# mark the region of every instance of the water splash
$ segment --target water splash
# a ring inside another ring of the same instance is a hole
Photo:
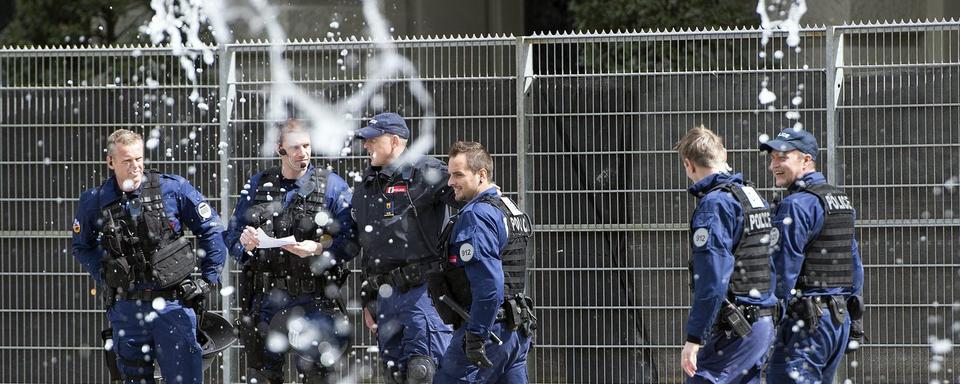
[[[756,11],[760,15],[761,19],[762,35],[761,44],[765,47],[775,30],[785,30],[788,32],[787,43],[790,47],[797,47],[800,41],[800,19],[807,10],[805,0],[759,0]],[[784,9],[787,5],[789,8]]]
[[[175,55],[179,55],[182,69],[192,83],[196,85],[196,71],[194,61],[200,56],[208,66],[213,63],[213,48],[200,40],[201,24],[208,23],[218,44],[229,44],[232,38],[229,27],[232,23],[243,23],[266,34],[269,46],[271,84],[264,118],[266,134],[260,152],[265,156],[272,156],[278,140],[278,135],[273,128],[273,122],[289,119],[289,106],[299,112],[304,123],[311,133],[314,148],[325,155],[335,157],[345,155],[344,148],[349,147],[353,139],[354,116],[361,116],[365,106],[378,97],[383,86],[396,80],[418,78],[418,72],[413,63],[397,52],[386,19],[379,13],[378,0],[363,0],[363,14],[376,52],[367,63],[365,80],[349,98],[336,103],[317,98],[293,82],[290,69],[284,56],[287,38],[283,28],[275,21],[279,19],[277,9],[265,0],[249,0],[246,8],[233,3],[228,9],[222,0],[153,0],[151,5],[157,13],[142,32],[149,34],[154,45],[167,41]],[[409,91],[422,110],[419,136],[398,161],[407,162],[429,151],[434,143],[434,113],[432,96],[421,81],[408,80]],[[189,99],[204,111],[209,107],[195,90]],[[330,27],[336,29],[341,26],[338,21],[332,21]]]

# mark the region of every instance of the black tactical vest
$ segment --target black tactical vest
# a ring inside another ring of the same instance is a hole
[[[532,224],[528,216],[520,210],[509,198],[490,195],[484,195],[478,202],[492,205],[503,213],[504,224],[508,231],[508,243],[501,252],[500,256],[504,277],[504,298],[525,293],[526,263],[526,250],[533,233]],[[439,278],[430,280],[431,295],[450,294],[458,304],[468,309],[472,301],[471,287],[464,268],[457,268],[447,261],[443,261]],[[445,255],[449,248],[452,229],[460,215],[458,214],[450,218],[440,237],[441,250]],[[435,301],[438,311],[445,322],[452,324],[459,324],[459,317],[448,309],[445,304]]]
[[[747,296],[754,288],[762,295],[769,292],[770,288],[772,268],[770,257],[770,247],[776,244],[770,244],[772,227],[771,218],[771,210],[767,207],[762,206],[762,202],[756,192],[751,189],[755,201],[752,202],[742,186],[731,183],[720,185],[720,188],[729,192],[737,199],[743,210],[743,228],[741,236],[733,253],[735,260],[735,266],[730,281],[730,291],[736,296]],[[759,208],[753,205],[761,205]]]
[[[321,243],[325,249],[331,245],[334,235],[340,231],[339,222],[333,214],[325,208],[325,195],[329,170],[315,168],[309,181],[297,190],[297,194],[287,207],[283,209],[283,203],[287,190],[280,187],[283,177],[278,166],[264,172],[259,181],[254,204],[246,212],[248,222],[253,226],[261,228],[268,235],[275,238],[281,238],[293,235],[297,241],[311,240]],[[279,248],[257,249],[252,266],[257,273],[266,274],[275,279],[285,279],[297,282],[309,281],[326,275],[327,270],[320,268],[315,264],[319,255],[303,258],[289,252]],[[319,219],[324,219],[323,227],[317,223]]]
[[[762,295],[770,291],[772,268],[770,258],[771,236],[772,226],[770,209],[763,206],[759,196],[753,192],[756,204],[752,202],[741,185],[733,183],[725,183],[716,186],[710,191],[721,190],[731,193],[741,206],[743,213],[743,227],[741,235],[736,247],[732,252],[735,259],[734,269],[730,279],[728,291],[732,294],[738,296],[748,296],[752,290],[756,290]],[[688,264],[688,270],[691,276],[691,290],[693,286],[693,266],[692,258]]]
[[[145,179],[139,197],[128,200],[126,194],[100,211],[103,227],[101,241],[109,256],[102,264],[105,281],[112,288],[127,288],[128,284],[155,283],[161,288],[170,288],[189,276],[196,266],[196,257],[188,241],[182,236],[182,232],[175,232],[165,213],[159,173],[148,171],[144,175]]]
[[[800,191],[808,192],[817,196],[825,211],[823,226],[818,236],[809,242],[804,252],[805,258],[797,283],[797,288],[802,290],[816,288],[841,288],[853,286],[853,263],[852,246],[854,235],[854,210],[848,196],[843,191],[836,187],[828,184],[817,184],[801,188]]]

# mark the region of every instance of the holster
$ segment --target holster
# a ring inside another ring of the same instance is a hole
[[[244,266],[239,277],[239,293],[238,295],[240,314],[237,324],[238,335],[240,340],[244,347],[248,367],[255,369],[262,369],[264,364],[264,349],[265,335],[261,335],[258,330],[259,318],[259,308],[253,308],[253,304],[256,292],[254,271],[248,266]]]
[[[117,362],[117,354],[116,352],[118,347],[116,342],[112,342],[112,347],[109,349],[104,349],[104,361],[109,373],[110,382],[120,382],[123,378],[119,370]],[[101,331],[101,338],[105,345],[108,340],[113,340],[113,333],[112,328],[108,328]]]
[[[517,329],[524,337],[531,338],[534,336],[538,327],[538,319],[534,314],[534,303],[532,298],[517,293],[509,302],[515,303],[516,306],[519,310],[519,322],[516,328],[511,329]]]
[[[820,318],[823,314],[823,312],[819,304],[815,301],[814,297],[806,296],[793,300],[789,305],[788,315],[792,318],[804,321],[805,328],[810,330],[815,329],[819,326]]]
[[[846,303],[839,298],[834,296],[829,298],[828,305],[829,310],[831,314],[831,318],[833,323],[838,326],[842,324],[844,320],[847,315],[847,307]]]
[[[865,305],[861,296],[857,295],[853,295],[848,298],[846,304],[851,320],[850,334],[849,339],[857,342],[857,348],[851,348],[850,345],[851,344],[848,340],[848,347],[845,353],[850,353],[858,348],[865,338],[865,331],[863,327],[863,315],[865,311]]]

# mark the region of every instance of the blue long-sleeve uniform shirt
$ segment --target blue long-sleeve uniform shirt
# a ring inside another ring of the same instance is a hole
[[[729,182],[743,186],[743,177],[739,174],[714,173],[687,188],[689,192],[700,199],[691,219],[691,241],[693,277],[693,301],[687,324],[687,340],[701,344],[715,322],[718,312],[729,293],[729,284],[735,265],[734,251],[740,241],[743,229],[743,208],[738,201],[731,193],[713,188]],[[771,276],[771,287],[767,292],[752,296],[735,296],[734,301],[739,304],[756,305],[762,307],[773,307],[777,300],[773,293],[775,276]],[[699,235],[705,235],[705,237],[694,238]]]
[[[774,250],[774,265],[778,277],[777,296],[788,301],[802,268],[807,244],[818,236],[823,226],[825,210],[815,194],[800,191],[800,185],[809,186],[826,183],[826,179],[821,172],[811,172],[800,177],[788,189],[788,194],[776,207],[773,224],[780,234],[779,246]],[[808,289],[802,293],[806,296],[841,295],[861,294],[863,282],[863,267],[856,239],[852,243],[853,269],[853,283],[852,287],[836,288],[824,288]]]
[[[503,213],[491,204],[477,203],[483,195],[498,195],[495,186],[482,192],[463,207],[451,232],[448,251],[449,259],[455,266],[464,268],[471,287],[472,302],[468,310],[471,318],[466,325],[466,331],[485,338],[496,318],[497,311],[504,301],[504,278],[500,256],[508,241],[508,235]]]
[[[185,225],[197,236],[199,248],[204,251],[199,259],[201,273],[204,278],[214,284],[218,283],[226,255],[226,249],[222,238],[223,226],[217,212],[206,202],[204,197],[185,179],[179,176],[170,174],[160,174],[160,185],[166,217],[175,232],[180,232]],[[100,245],[102,227],[101,210],[111,204],[122,198],[123,192],[119,187],[115,177],[111,176],[101,186],[85,191],[81,195],[73,226],[73,254],[99,285],[104,284],[100,272],[101,260],[105,252]],[[142,182],[140,188],[128,194],[128,198],[132,199],[140,195],[143,187]]]
[[[326,186],[324,193],[324,206],[332,214],[332,219],[337,220],[340,230],[334,234],[333,243],[323,251],[330,252],[332,258],[340,262],[350,261],[357,254],[356,237],[356,226],[351,215],[351,204],[352,194],[346,182],[336,173],[331,172],[327,177]],[[255,198],[260,181],[265,173],[261,172],[252,176],[244,187],[238,200],[227,231],[225,235],[225,240],[232,256],[240,263],[246,262],[250,256],[245,250],[239,239],[244,229],[248,224],[246,211],[256,203]],[[315,168],[312,164],[306,173],[298,179],[294,180],[283,178],[276,187],[286,190],[282,204],[284,209],[292,203],[302,187],[311,180]]]

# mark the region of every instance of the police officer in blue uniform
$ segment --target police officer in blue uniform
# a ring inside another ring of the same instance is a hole
[[[352,202],[363,254],[359,264],[365,276],[360,292],[366,326],[376,334],[385,381],[389,383],[431,383],[441,356],[448,346],[452,330],[440,318],[427,293],[426,281],[429,271],[427,261],[435,261],[439,254],[436,247],[440,230],[447,216],[447,205],[462,206],[456,202],[451,189],[447,187],[447,167],[443,162],[428,156],[413,156],[409,162],[400,162],[410,138],[410,131],[401,115],[389,112],[376,115],[357,134],[370,158],[370,165],[365,171],[360,182],[356,184]]]
[[[863,283],[863,268],[854,234],[855,211],[849,197],[840,189],[827,183],[824,175],[816,171],[818,146],[815,137],[809,132],[788,127],[774,139],[761,144],[760,149],[769,153],[769,169],[773,174],[776,186],[787,188],[786,196],[776,206],[773,223],[780,239],[773,255],[777,277],[777,295],[785,304],[787,316],[780,324],[767,374],[767,382],[831,383],[843,355],[849,347],[856,348],[862,335],[863,302],[860,296]]]
[[[532,226],[528,217],[509,198],[501,197],[492,182],[493,159],[481,144],[473,142],[457,142],[451,147],[449,164],[450,176],[449,185],[454,189],[456,200],[468,203],[448,223],[441,237],[446,259],[439,261],[443,271],[430,280],[430,292],[443,319],[456,327],[451,343],[441,361],[435,383],[475,382],[490,383],[527,383],[526,360],[536,326],[531,299],[525,295],[526,247],[532,233]]]
[[[202,383],[201,347],[197,340],[197,312],[211,286],[218,284],[226,252],[222,237],[223,228],[218,215],[195,188],[183,177],[144,170],[144,144],[141,135],[122,128],[109,135],[107,163],[113,174],[101,186],[85,191],[81,196],[73,226],[73,255],[92,276],[103,293],[112,330],[118,368],[123,380],[129,383],[153,383],[156,363],[166,383]],[[201,251],[194,252],[190,243],[183,235],[183,228],[189,228],[197,237]],[[203,278],[196,279],[189,276],[198,267]]]
[[[284,352],[289,349],[297,355],[297,369],[307,383],[323,383],[332,382],[340,358],[348,347],[350,337],[345,308],[339,294],[342,285],[350,271],[344,265],[360,251],[356,243],[355,225],[350,215],[351,192],[344,180],[332,171],[311,165],[311,136],[297,120],[289,120],[280,127],[280,138],[277,150],[281,165],[253,175],[241,192],[225,238],[231,253],[241,266],[240,299],[241,316],[239,326],[247,361],[247,381],[261,383],[283,383]],[[266,236],[277,239],[293,237],[293,243],[274,248],[264,243]],[[288,341],[278,346],[275,340]]]
[[[721,139],[706,127],[697,127],[690,130],[677,144],[687,177],[694,182],[687,190],[699,200],[691,220],[691,257],[689,265],[693,292],[693,302],[688,319],[686,340],[681,355],[681,367],[688,376],[687,383],[760,383],[762,369],[774,336],[776,304],[770,247],[771,217],[769,207],[752,186],[745,184],[742,175],[728,173],[727,156]]]

